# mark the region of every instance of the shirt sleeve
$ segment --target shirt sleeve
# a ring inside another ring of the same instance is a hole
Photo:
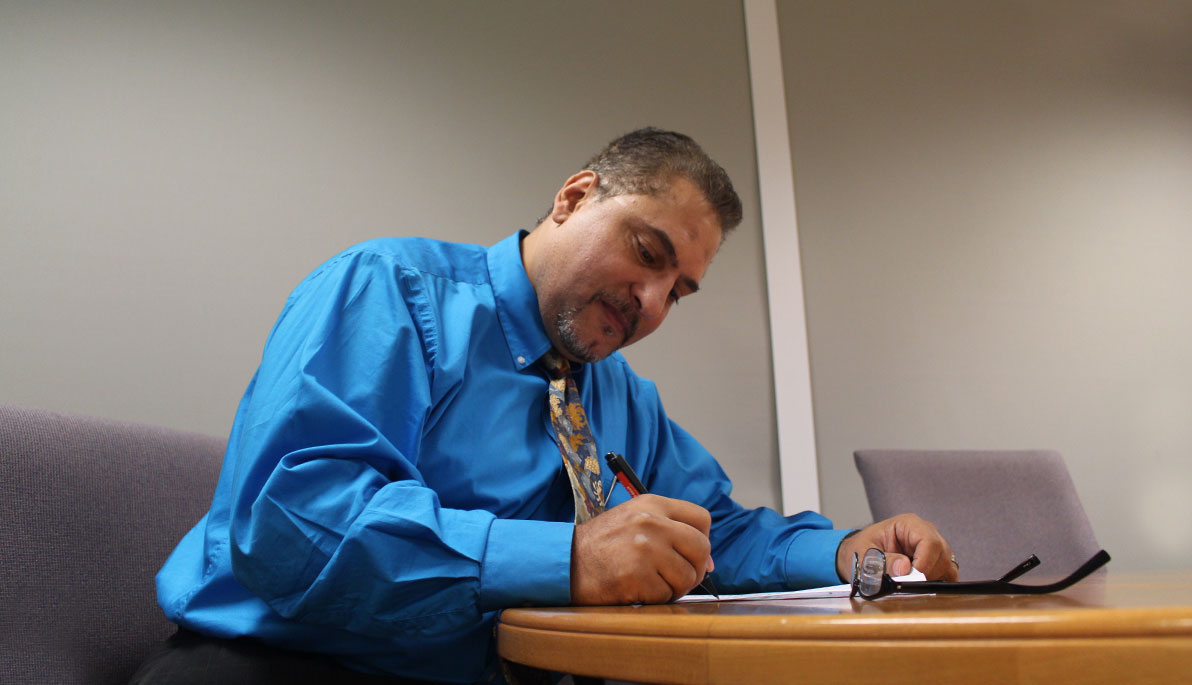
[[[287,619],[342,628],[366,635],[434,636],[475,625],[485,611],[522,602],[567,603],[572,525],[534,521],[497,521],[489,511],[444,508],[419,472],[420,435],[434,399],[431,392],[435,352],[434,318],[425,304],[421,274],[398,267],[389,256],[357,251],[336,257],[306,279],[293,293],[270,336],[260,367],[242,403],[227,454],[235,460],[230,513],[231,558],[236,580]],[[513,560],[503,553],[509,539],[520,540],[521,557]],[[525,557],[538,557],[534,565],[520,563]]]
[[[716,567],[713,577],[719,590],[734,593],[780,591],[840,584],[836,568],[836,551],[842,539],[850,531],[833,529],[831,520],[815,512],[806,511],[790,516],[784,516],[769,508],[746,509],[731,498],[732,483],[715,459],[694,437],[667,417],[652,382],[637,379],[639,400],[643,407],[650,407],[653,412],[650,422],[656,427],[651,462],[644,465],[648,478],[645,484],[653,493],[695,502],[708,509],[712,518],[711,532],[712,554]]]

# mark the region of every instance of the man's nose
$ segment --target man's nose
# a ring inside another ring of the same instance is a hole
[[[665,316],[670,295],[670,286],[662,281],[649,281],[641,284],[636,290],[634,294],[635,303],[641,316],[646,319],[657,319]]]

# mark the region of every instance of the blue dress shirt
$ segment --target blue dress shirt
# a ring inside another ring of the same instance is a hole
[[[324,263],[293,291],[270,335],[259,367],[239,405],[211,510],[180,543],[157,576],[158,600],[171,621],[216,637],[254,636],[282,648],[328,653],[355,669],[448,681],[499,680],[492,636],[496,611],[509,606],[569,604],[573,499],[547,413],[547,375],[535,362],[550,346],[540,318],[536,295],[521,263],[519,232],[489,248],[419,239],[379,239],[356,246]],[[574,373],[598,448],[623,453],[652,493],[696,502],[711,511],[715,582],[724,591],[748,592],[836,584],[835,551],[845,533],[812,511],[786,518],[769,509],[745,510],[730,499],[731,484],[711,454],[666,416],[653,383],[638,377],[619,353],[600,362],[580,365]],[[625,501],[625,489],[617,488],[609,506]],[[605,468],[603,488],[613,486]]]

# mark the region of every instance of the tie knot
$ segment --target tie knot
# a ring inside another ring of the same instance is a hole
[[[570,366],[569,361],[552,348],[552,349],[542,356],[540,361],[552,379],[558,379],[566,377],[570,372]]]

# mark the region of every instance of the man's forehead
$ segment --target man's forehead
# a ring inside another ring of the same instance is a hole
[[[689,186],[684,191],[666,191],[657,195],[633,193],[606,196],[600,200],[614,202],[631,211],[641,209],[637,217],[655,228],[660,229],[677,238],[691,242],[700,242],[705,231],[715,235],[718,248],[722,231],[719,222],[719,218],[714,209],[701,192],[684,179],[679,179]]]

